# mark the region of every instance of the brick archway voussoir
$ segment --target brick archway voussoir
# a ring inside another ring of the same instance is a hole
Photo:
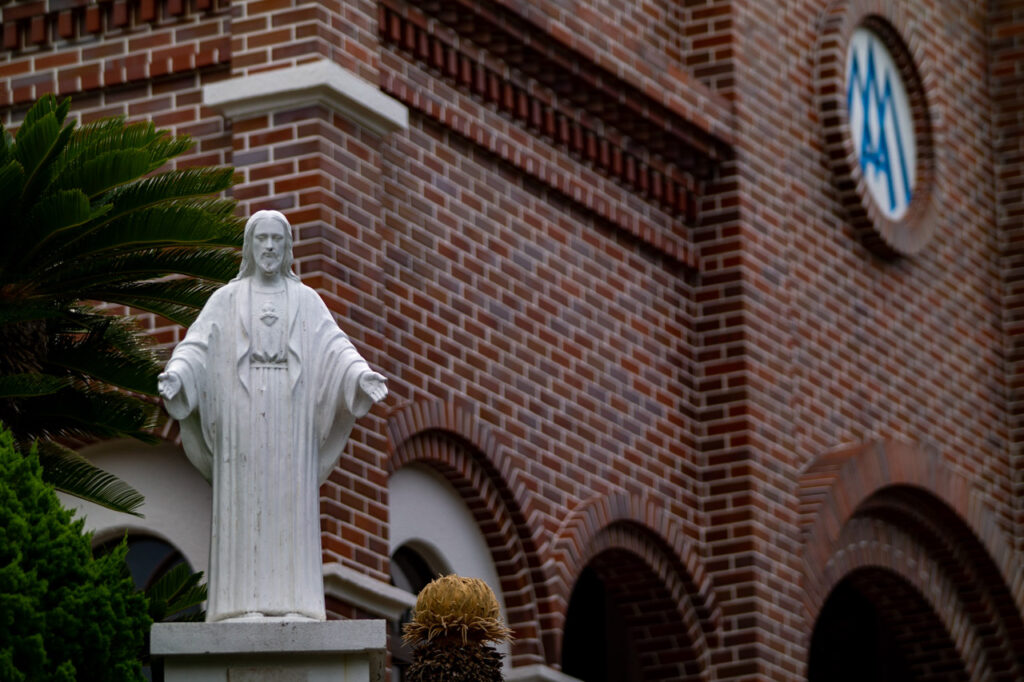
[[[694,545],[685,535],[681,528],[657,502],[623,494],[593,497],[581,504],[568,515],[545,553],[550,571],[549,593],[553,602],[552,626],[555,631],[561,632],[576,577],[597,555],[611,549],[622,549],[638,555],[652,566],[666,559],[681,584],[675,595],[696,649],[702,655],[717,645],[721,624],[721,609],[715,598],[711,579]],[[619,540],[624,536],[624,530],[642,541],[627,544]]]

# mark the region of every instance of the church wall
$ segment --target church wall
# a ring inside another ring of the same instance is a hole
[[[240,210],[281,209],[297,227],[297,270],[322,295],[364,356],[390,378],[391,398],[359,424],[342,462],[322,491],[323,557],[382,581],[388,580],[388,466],[395,415],[420,404],[456,405],[501,442],[503,485],[519,506],[513,513],[534,556],[501,566],[543,566],[565,517],[599,497],[665,509],[681,532],[718,611],[707,620],[702,668],[713,679],[803,680],[815,617],[802,608],[806,558],[829,550],[807,545],[807,510],[842,509],[840,520],[864,515],[832,497],[840,474],[883,485],[902,480],[896,470],[873,475],[829,464],[834,453],[878,442],[907,443],[969,487],[963,495],[1008,537],[1022,538],[1019,396],[1020,86],[1021,1],[860,0],[496,2],[109,0],[90,5],[49,0],[1,5],[0,102],[4,123],[16,125],[30,101],[47,91],[70,94],[83,121],[110,114],[147,117],[198,142],[177,164],[233,164]],[[922,79],[933,135],[931,239],[913,256],[882,253],[856,233],[829,165],[822,107],[821,36],[835,13],[882,16],[906,42]],[[320,104],[232,118],[202,104],[202,86],[320,59],[332,60],[409,109],[409,128],[381,135]],[[555,632],[566,604],[545,599],[525,662],[559,665]],[[560,579],[555,569],[501,578],[521,586],[519,601]],[[159,342],[174,343],[182,330],[144,316]],[[1001,567],[1020,564],[1014,553],[997,561]],[[539,53],[546,71],[527,71]]]

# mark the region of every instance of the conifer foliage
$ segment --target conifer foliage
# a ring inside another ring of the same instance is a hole
[[[88,536],[82,534],[83,520],[72,521],[72,513],[62,508],[52,488],[42,481],[40,465],[34,452],[25,457],[17,452],[10,432],[0,431],[0,555],[0,680],[11,682],[131,681],[143,679],[139,658],[150,623],[143,594],[136,592],[124,564],[125,544],[110,554],[93,559]]]
[[[215,197],[230,185],[232,168],[169,169],[169,161],[193,145],[188,137],[173,137],[149,123],[128,123],[118,117],[80,126],[68,119],[70,103],[47,95],[29,110],[14,137],[0,125],[0,311],[0,419],[10,428],[24,452],[37,439],[45,477],[59,489],[121,511],[131,511],[142,501],[138,494],[113,477],[96,469],[57,443],[131,436],[147,441],[157,413],[156,379],[161,363],[144,333],[130,318],[111,314],[99,303],[118,304],[153,313],[188,326],[214,289],[238,271],[237,247],[241,244],[241,221],[233,215],[234,202]]]

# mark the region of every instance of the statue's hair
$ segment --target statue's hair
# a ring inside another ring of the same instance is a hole
[[[283,214],[274,210],[260,210],[253,214],[248,220],[245,226],[243,240],[242,260],[238,274],[233,280],[239,280],[256,275],[256,261],[253,254],[254,234],[256,226],[260,223],[267,220],[275,221],[283,226],[285,240],[282,261],[280,267],[281,274],[289,279],[299,280],[298,276],[292,271],[293,255],[292,251],[293,239],[291,225]]]

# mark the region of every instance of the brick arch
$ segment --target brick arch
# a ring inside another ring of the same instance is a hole
[[[393,472],[412,463],[426,465],[445,477],[460,495],[473,515],[489,547],[500,581],[510,627],[516,632],[511,651],[511,661],[514,667],[545,662],[545,644],[539,624],[538,605],[546,601],[544,572],[520,502],[513,492],[512,482],[519,476],[509,477],[504,472],[518,464],[508,456],[499,435],[475,418],[466,404],[431,402],[408,406],[390,416],[388,423],[389,445],[388,471]]]
[[[822,602],[822,595],[808,592],[815,587],[815,576],[819,576],[834,553],[839,536],[845,525],[871,496],[888,486],[909,486],[925,491],[934,499],[953,512],[958,524],[983,547],[990,560],[998,569],[1001,583],[1012,586],[1013,601],[1020,612],[1024,612],[1024,582],[1014,580],[1021,568],[1012,553],[1012,543],[999,526],[993,512],[971,494],[971,482],[944,464],[939,453],[932,448],[921,448],[901,441],[879,441],[835,450],[814,460],[800,476],[798,483],[799,519],[803,543],[805,586],[805,603],[809,617],[817,613],[809,604]]]
[[[949,632],[954,634],[958,652],[972,669],[994,671],[988,679],[998,679],[998,670],[1024,677],[1024,642],[1024,625],[1016,560],[1009,554],[1011,546],[997,524],[995,515],[971,496],[970,482],[947,467],[937,452],[921,450],[905,443],[883,442],[836,451],[815,461],[800,478],[800,518],[803,535],[804,605],[809,624],[815,621],[829,593],[851,572],[873,566],[888,569],[909,583],[930,602]]]
[[[899,578],[927,603],[940,622],[956,652],[940,649],[918,654],[921,658],[913,664],[920,671],[955,662],[954,668],[971,671],[970,678],[979,682],[1001,680],[1009,681],[1020,679],[1016,669],[1005,670],[996,665],[1000,658],[1005,665],[1006,652],[992,651],[998,648],[986,643],[981,633],[983,627],[990,623],[987,605],[981,605],[982,614],[971,612],[980,606],[973,599],[966,603],[961,592],[967,587],[931,554],[917,536],[882,519],[859,515],[851,521],[844,530],[839,548],[822,577],[828,595],[841,582],[866,571],[881,569]],[[875,599],[887,598],[890,603],[882,606],[881,611],[891,614],[918,612],[913,605],[912,593],[886,592],[876,589]],[[897,636],[901,629],[897,621]]]
[[[965,658],[950,634],[949,625],[936,611],[931,601],[901,575],[887,568],[871,565],[853,569],[842,578],[829,598],[813,632],[807,678],[813,682],[830,679],[837,669],[849,671],[851,664],[863,680],[881,673],[889,680],[899,679],[920,681],[965,682],[970,679],[965,668]],[[875,615],[872,623],[864,623],[858,617],[868,604]],[[879,547],[860,547],[860,552],[878,554]],[[963,618],[962,611],[953,617]]]
[[[561,635],[575,578],[600,555],[612,552],[624,552],[635,557],[648,567],[668,592],[674,605],[675,617],[680,618],[696,660],[703,666],[711,648],[717,645],[722,615],[713,594],[711,581],[694,546],[685,536],[681,528],[658,503],[622,494],[594,497],[579,506],[568,516],[554,539],[547,554],[551,568],[551,585],[549,590],[553,602],[547,613],[546,631],[552,633],[555,640],[549,651],[561,651]]]

